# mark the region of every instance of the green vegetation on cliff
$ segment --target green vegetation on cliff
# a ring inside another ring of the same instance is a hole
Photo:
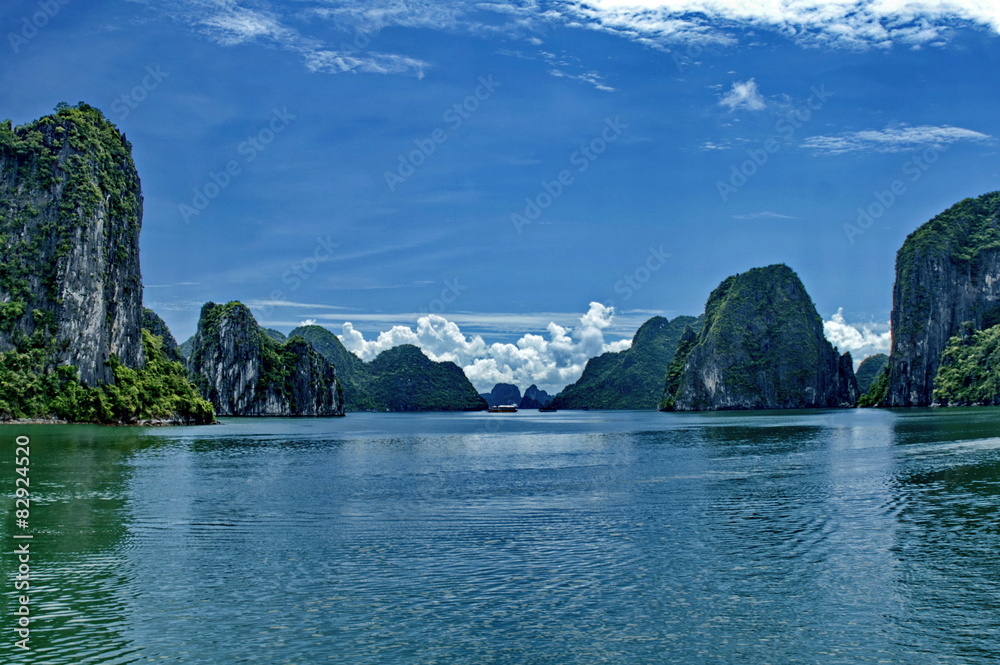
[[[678,342],[676,351],[667,369],[663,397],[659,405],[660,410],[669,411],[673,410],[675,405],[675,396],[684,372],[686,362],[691,352],[698,342],[698,337],[694,328],[687,326]]]
[[[163,351],[163,339],[143,329],[142,338],[146,359],[146,366],[137,370],[125,367],[113,355],[109,361],[116,383],[91,387],[83,386],[77,378],[76,368],[65,365],[52,365],[49,351],[42,346],[0,353],[0,420],[23,419],[56,419],[74,422],[90,422],[108,424],[132,424],[151,421],[171,422],[189,424],[206,424],[215,421],[212,406],[197,393],[181,363],[169,359]]]
[[[699,326],[698,318],[687,316],[679,316],[672,320],[657,316],[646,321],[635,334],[630,348],[619,352],[609,352],[589,360],[580,379],[562,390],[553,400],[552,406],[561,409],[591,408],[596,409],[656,409],[662,393],[664,376],[686,328]]]
[[[369,386],[371,397],[378,404],[384,404],[389,411],[472,411],[486,409],[486,403],[459,367],[454,362],[436,362],[429,359],[418,347],[411,345],[401,345],[380,353],[370,364],[373,379]]]
[[[859,366],[856,375],[859,389],[862,394],[867,393],[878,376],[888,364],[889,358],[886,354],[879,353],[864,359]]]
[[[868,390],[858,398],[858,406],[864,408],[877,407],[883,405],[888,395],[890,383],[890,376],[888,363],[881,369],[872,382]]]
[[[958,335],[952,337],[942,354],[941,361],[934,383],[933,397],[935,403],[943,406],[1000,405],[1000,324],[984,330],[974,330],[968,323]]]
[[[795,272],[785,265],[778,264],[727,277],[709,296],[698,340],[686,355],[682,352],[693,342],[689,334],[669,370],[661,408],[683,410],[805,408],[814,407],[853,406],[858,396],[857,387],[849,354],[839,355],[824,336],[822,322],[811,299]]]
[[[5,260],[0,263],[0,290],[8,296],[0,306],[0,330],[14,333],[17,320],[27,312],[39,296],[31,288],[33,275],[40,278],[46,299],[57,299],[58,272],[62,261],[71,251],[77,231],[96,217],[103,206],[109,217],[121,222],[108,230],[113,234],[107,239],[114,258],[128,262],[132,242],[139,232],[142,210],[138,178],[131,156],[131,146],[99,110],[82,102],[76,106],[59,105],[53,114],[14,129],[9,121],[0,122],[0,166],[4,170],[0,182],[0,244]],[[51,210],[38,208],[40,196],[58,199],[57,209]],[[118,285],[124,289],[141,289],[137,283]],[[32,233],[18,233],[24,228],[32,228]]]

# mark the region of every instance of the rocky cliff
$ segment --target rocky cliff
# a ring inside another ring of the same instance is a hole
[[[337,376],[343,388],[345,411],[383,411],[387,409],[387,405],[378,403],[373,396],[372,382],[373,378],[369,365],[345,348],[337,336],[325,328],[317,325],[300,326],[290,332],[290,336],[299,336],[307,341],[325,358],[337,368]]]
[[[141,335],[142,293],[138,246],[142,212],[140,185],[127,139],[97,110],[83,103],[76,107],[60,106],[54,114],[14,129],[9,122],[0,123],[0,250],[4,259],[0,267],[0,352],[45,343],[55,364],[75,367],[80,381],[87,386],[113,383],[115,379],[108,361],[114,355],[126,368],[140,368],[145,360]]]
[[[334,367],[301,337],[293,337],[283,344],[275,341],[259,326],[246,306],[236,301],[223,305],[208,303],[203,307],[188,361],[188,368],[205,397],[215,405],[216,413],[223,416],[338,416],[344,414],[343,396]]]
[[[932,404],[934,384],[942,354],[951,337],[959,333],[963,323],[968,322],[974,329],[984,330],[1000,322],[1000,191],[974,198],[963,200],[920,227],[907,237],[897,255],[891,319],[893,338],[890,362],[888,394],[882,404],[888,406],[925,406]]]
[[[502,405],[519,405],[522,399],[521,391],[515,384],[501,383],[496,383],[490,393],[484,393],[480,395],[486,402],[491,407]]]
[[[343,384],[347,411],[373,410],[378,411],[445,411],[486,409],[486,403],[480,399],[471,383],[459,367],[451,362],[433,362],[415,346],[406,345],[385,351],[368,364],[345,348],[337,336],[321,326],[312,325],[297,328],[289,334],[307,339],[321,355],[338,366],[338,376]]]
[[[545,391],[539,389],[533,384],[525,391],[518,406],[519,409],[538,409],[547,406],[551,403],[553,398]]]
[[[553,400],[552,405],[561,409],[591,408],[596,409],[656,409],[662,396],[664,375],[685,329],[690,326],[699,327],[699,321],[695,317],[679,316],[672,320],[661,317],[654,317],[644,323],[635,334],[630,348],[620,352],[610,352],[589,360],[580,379],[563,389]]]
[[[687,356],[675,359],[684,366],[676,381],[676,392],[664,394],[663,408],[687,411],[737,409],[778,409],[853,406],[859,396],[850,354],[839,355],[823,335],[822,321],[797,275],[785,265],[772,265],[729,277],[708,298],[702,329],[694,342],[688,335]]]

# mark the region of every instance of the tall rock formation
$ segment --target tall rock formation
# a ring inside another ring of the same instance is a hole
[[[848,407],[854,405],[859,395],[850,354],[839,355],[824,336],[822,321],[797,275],[786,265],[772,265],[729,277],[714,290],[707,301],[703,325],[695,343],[684,344],[689,348],[686,358],[676,358],[676,364],[683,362],[675,393],[664,395],[664,408],[686,411],[740,409],[774,409]]]
[[[664,375],[685,329],[690,326],[700,327],[699,319],[689,316],[679,316],[672,320],[657,316],[646,321],[634,334],[631,348],[618,352],[607,352],[588,361],[580,378],[565,388],[554,398],[552,405],[561,409],[591,408],[596,409],[656,409],[662,396]]]
[[[55,364],[76,366],[79,380],[88,387],[116,381],[108,361],[113,354],[127,368],[139,368],[145,361],[141,334],[142,290],[138,246],[142,212],[142,196],[129,142],[98,110],[82,103],[76,107],[60,106],[56,113],[15,129],[8,122],[0,123],[0,251],[4,259],[0,266],[0,353],[25,346],[30,338],[33,345],[48,344]]]
[[[223,305],[208,303],[203,306],[197,332],[192,344],[188,367],[205,398],[212,402],[220,416],[344,416],[343,396],[334,367],[301,337],[293,337],[283,344],[275,341],[259,326],[246,306],[236,301]]]
[[[507,383],[496,383],[489,393],[480,394],[490,407],[505,405],[519,405],[522,399],[521,391],[516,385]]]
[[[348,411],[385,411],[388,405],[381,404],[375,399],[372,385],[373,377],[369,366],[355,354],[347,350],[337,336],[322,326],[315,325],[299,326],[290,332],[290,337],[299,336],[309,342],[319,353],[336,367],[338,378],[343,388],[345,408]]]
[[[957,203],[917,229],[907,237],[897,255],[891,319],[893,338],[890,357],[888,393],[881,404],[888,406],[927,406],[933,402],[934,380],[940,367],[941,355],[952,336],[959,334],[964,323],[968,322],[974,330],[985,330],[1000,322],[1000,191]]]

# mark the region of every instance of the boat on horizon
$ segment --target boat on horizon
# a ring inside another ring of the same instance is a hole
[[[513,413],[518,411],[517,405],[511,404],[507,405],[498,405],[489,407],[488,410],[489,413]]]

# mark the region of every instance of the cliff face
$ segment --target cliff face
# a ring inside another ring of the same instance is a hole
[[[5,259],[0,267],[0,352],[31,345],[47,344],[56,364],[75,366],[82,384],[91,386],[116,380],[107,362],[113,354],[128,368],[139,368],[145,361],[140,329],[142,292],[138,245],[142,211],[140,185],[127,140],[100,112],[86,105],[60,108],[57,113],[18,128],[0,122],[0,251]]]
[[[685,328],[700,325],[696,317],[680,316],[672,320],[661,317],[654,317],[644,323],[635,334],[630,348],[620,352],[609,352],[589,360],[580,379],[563,389],[553,400],[552,405],[561,409],[591,408],[598,409],[656,409],[662,395],[664,375],[673,357]]]
[[[344,414],[343,396],[333,366],[300,337],[295,337],[283,344],[274,341],[260,328],[247,307],[236,301],[225,305],[207,304],[203,307],[196,334],[192,344],[188,367],[204,396],[215,405],[216,413],[223,416],[336,416]]]
[[[338,379],[343,388],[345,410],[352,411],[386,410],[386,406],[378,403],[373,397],[371,384],[372,378],[369,366],[357,356],[346,349],[336,335],[320,325],[300,326],[290,332],[290,337],[299,336],[307,341],[328,361],[336,367]]]
[[[515,384],[497,383],[489,393],[481,395],[490,407],[502,405],[519,405],[522,399],[521,391]]]
[[[519,404],[519,409],[537,409],[549,405],[552,401],[552,397],[545,391],[539,389],[533,383],[525,392]]]
[[[772,265],[727,278],[709,297],[702,328],[695,342],[688,334],[687,357],[675,359],[684,366],[676,380],[676,393],[665,395],[664,407],[679,410],[772,409],[843,407],[853,406],[858,398],[858,389],[849,354],[839,355],[824,336],[822,322],[797,275],[786,265]]]
[[[887,406],[927,406],[933,402],[934,380],[940,365],[941,355],[951,337],[959,333],[963,323],[970,322],[973,328],[983,330],[1000,322],[1000,191],[958,203],[914,231],[906,240],[897,254],[892,316],[893,343],[890,358],[889,390],[883,404]]]

